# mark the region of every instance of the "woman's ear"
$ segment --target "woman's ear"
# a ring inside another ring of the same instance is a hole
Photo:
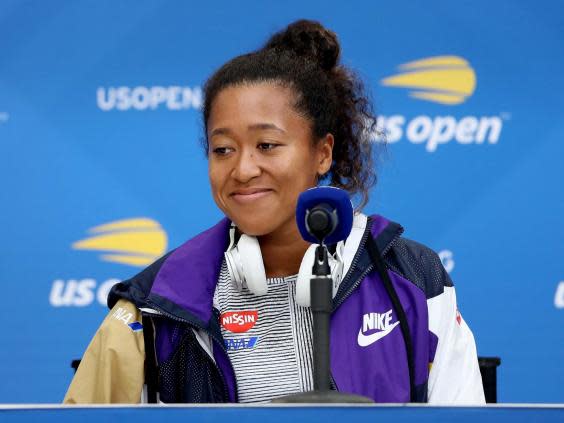
[[[332,153],[334,145],[334,138],[332,134],[328,132],[317,144],[318,166],[318,174],[323,175],[327,173],[330,169],[333,161]]]

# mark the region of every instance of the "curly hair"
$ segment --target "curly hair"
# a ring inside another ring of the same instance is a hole
[[[376,181],[376,173],[373,166],[371,136],[376,130],[376,118],[362,82],[353,71],[340,64],[340,47],[336,34],[315,21],[298,20],[272,36],[261,49],[235,58],[226,63],[209,78],[204,87],[203,124],[207,135],[207,124],[213,102],[219,92],[230,86],[266,82],[272,82],[292,89],[295,93],[294,109],[311,122],[314,143],[329,133],[334,136],[333,161],[330,170],[323,178],[329,181],[330,185],[347,190],[352,195],[361,195],[359,210],[368,202],[369,191]],[[208,142],[206,134],[203,139],[203,147],[208,153]]]

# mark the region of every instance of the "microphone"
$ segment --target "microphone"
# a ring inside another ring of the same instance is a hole
[[[346,239],[351,232],[353,220],[353,208],[348,193],[342,189],[326,186],[309,189],[301,193],[298,199],[296,211],[297,224],[300,232],[303,239],[311,243],[330,245]]]
[[[298,403],[372,403],[369,398],[331,391],[330,361],[330,319],[333,308],[333,282],[330,269],[327,245],[337,243],[346,239],[351,232],[353,220],[353,211],[352,204],[348,195],[345,191],[337,188],[324,186],[308,189],[299,195],[296,210],[297,224],[303,239],[314,244],[318,244],[315,249],[315,257],[311,276],[305,280],[297,282],[296,291],[296,300],[300,290],[309,293],[313,324],[313,367],[314,391],[288,396],[274,400],[273,402]]]

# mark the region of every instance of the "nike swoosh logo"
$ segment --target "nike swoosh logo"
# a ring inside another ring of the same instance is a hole
[[[359,346],[364,347],[368,346],[372,344],[382,338],[388,335],[399,323],[398,321],[391,325],[385,330],[368,335],[364,335],[362,331],[362,326],[359,332],[357,338]]]

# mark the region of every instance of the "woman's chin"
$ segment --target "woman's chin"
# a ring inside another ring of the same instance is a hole
[[[246,221],[240,222],[234,221],[239,230],[246,235],[253,236],[257,237],[267,235],[273,231],[273,227],[263,224],[257,224],[257,222],[244,222]]]
[[[250,236],[258,237],[268,235],[278,230],[283,225],[280,221],[278,216],[271,216],[273,215],[263,216],[257,213],[243,218],[234,217],[232,220],[241,232]]]

